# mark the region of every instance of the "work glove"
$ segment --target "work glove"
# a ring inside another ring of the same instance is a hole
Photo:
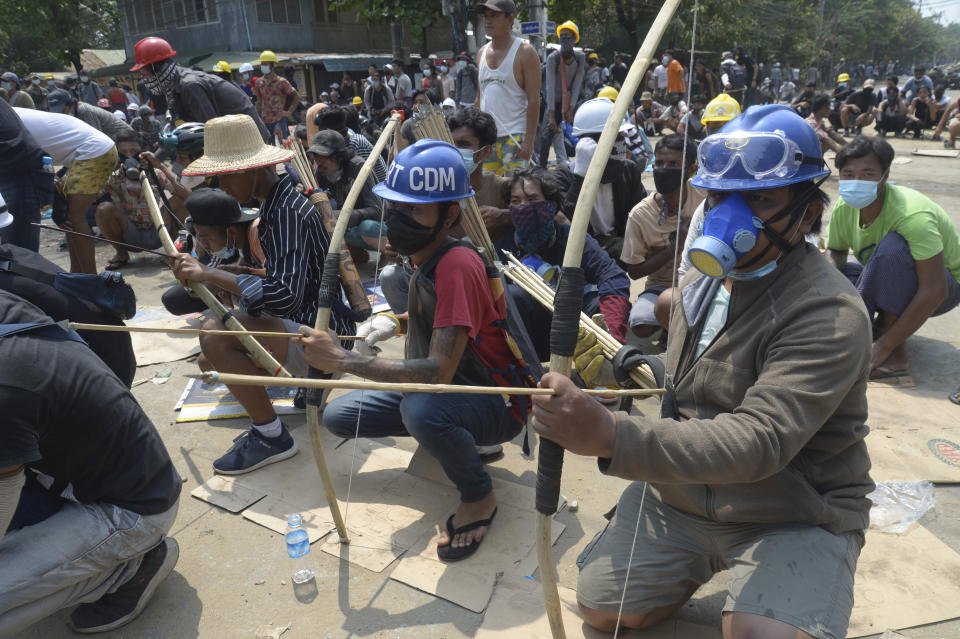
[[[376,355],[382,350],[375,343],[400,335],[400,321],[391,313],[380,313],[375,315],[358,327],[357,336],[361,339],[356,342],[358,352],[365,355]]]
[[[578,338],[574,354],[574,366],[585,384],[589,386],[601,386],[611,388],[617,388],[611,364],[605,359],[602,346],[595,335],[581,327],[578,333]]]

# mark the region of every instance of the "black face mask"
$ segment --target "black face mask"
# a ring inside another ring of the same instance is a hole
[[[625,164],[623,160],[615,159],[612,158],[608,160],[601,178],[601,184],[607,184],[615,182],[621,178],[623,174]]]
[[[681,187],[683,177],[681,168],[653,168],[655,189],[662,195],[674,193]]]
[[[387,233],[388,240],[393,248],[402,255],[408,256],[418,252],[431,243],[436,237],[445,221],[446,213],[442,214],[436,225],[432,228],[420,224],[408,215],[397,209],[388,209],[386,213]]]

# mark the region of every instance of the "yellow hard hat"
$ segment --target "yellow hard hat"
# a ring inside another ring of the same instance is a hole
[[[616,101],[619,94],[618,90],[611,86],[605,86],[599,90],[597,96],[599,98],[607,98],[612,101]]]
[[[568,20],[562,24],[558,25],[556,33],[558,38],[560,37],[560,31],[569,29],[575,33],[575,43],[579,43],[580,37],[578,26],[572,21]]]
[[[850,78],[849,74],[847,73],[842,73],[838,76],[837,81],[838,83],[847,82],[849,82]]]
[[[355,105],[360,105],[363,103],[363,99],[358,96],[354,96],[352,100],[352,104]]]
[[[216,63],[213,68],[213,72],[218,72],[231,73],[232,71],[231,67],[227,61],[221,60]]]
[[[278,61],[276,54],[270,50],[266,50],[261,53],[259,60],[260,63],[269,62],[277,63]]]
[[[704,110],[704,113],[701,119],[701,123],[706,124],[710,122],[726,122],[733,119],[741,114],[741,110],[737,101],[726,93],[722,93],[708,103]]]
[[[51,80],[55,79],[54,75],[51,73],[46,73],[45,75],[45,79],[47,80]]]
[[[599,60],[599,56],[596,52],[591,52],[587,57],[588,60],[592,59],[600,61]]]

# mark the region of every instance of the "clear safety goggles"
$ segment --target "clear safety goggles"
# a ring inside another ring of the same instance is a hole
[[[807,158],[797,144],[780,133],[770,132],[733,132],[712,134],[700,142],[698,150],[698,163],[701,176],[709,178],[733,177],[728,175],[738,160],[746,173],[759,180],[767,177],[782,178],[790,178],[797,174],[803,165],[811,165],[822,166],[822,160],[818,158]]]

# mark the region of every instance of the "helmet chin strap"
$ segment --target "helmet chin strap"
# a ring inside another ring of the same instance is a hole
[[[798,204],[789,205],[776,214],[769,220],[765,222],[761,230],[768,240],[767,246],[757,255],[746,263],[737,268],[742,269],[749,268],[764,258],[771,248],[775,246],[780,250],[781,256],[790,252],[793,247],[791,243],[799,227],[799,222],[806,213],[810,204],[809,196],[817,190],[826,179],[826,176],[807,190],[798,200]],[[788,228],[797,225],[789,240],[772,230],[770,225],[789,215],[790,221]]]

